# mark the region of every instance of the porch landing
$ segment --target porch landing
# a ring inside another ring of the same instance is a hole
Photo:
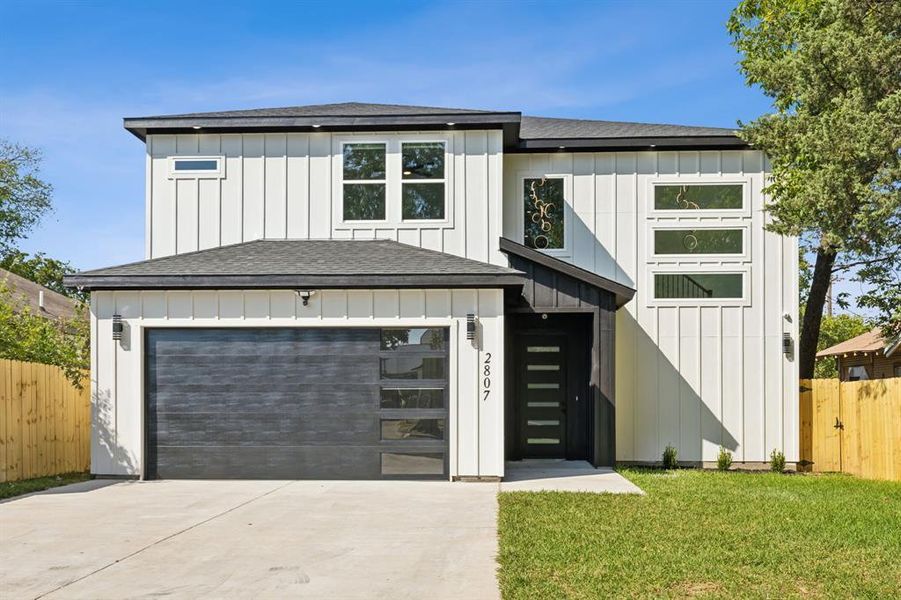
[[[505,466],[505,476],[500,485],[500,491],[557,491],[626,494],[645,494],[642,490],[633,483],[609,467],[596,468],[586,461],[571,461],[551,459],[530,459],[526,460],[507,462]]]

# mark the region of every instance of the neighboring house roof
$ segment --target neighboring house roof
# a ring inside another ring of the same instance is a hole
[[[603,150],[637,148],[742,148],[748,145],[730,129],[720,128],[524,116],[518,111],[504,111],[349,102],[345,103],[150,116],[125,118],[124,127],[143,141],[148,133],[168,133],[191,132],[200,129],[211,132],[246,131],[324,131],[398,129],[503,129],[506,151],[540,151],[557,150],[561,147],[572,150]]]
[[[885,356],[890,356],[898,346],[897,340],[895,343],[886,343],[882,336],[879,328],[875,328],[870,331],[822,350],[817,353],[817,358],[857,353],[868,353],[873,352],[880,353],[884,351]]]
[[[628,286],[581,268],[559,259],[513,241],[502,237],[500,241],[500,248],[503,252],[514,255],[566,275],[615,295],[617,309],[632,299],[637,290]]]
[[[146,289],[252,288],[261,289],[288,288],[325,288],[498,287],[522,285],[521,273],[515,270],[388,240],[266,240],[253,241],[74,274],[65,278],[66,285],[90,290],[135,288]]]
[[[79,315],[78,302],[66,296],[4,269],[0,268],[0,285],[4,284],[10,289],[16,308],[20,310],[27,306],[30,310],[31,314],[57,320],[70,319]],[[41,303],[41,292],[43,292],[43,307]]]

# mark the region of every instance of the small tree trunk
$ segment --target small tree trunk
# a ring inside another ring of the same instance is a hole
[[[832,270],[836,257],[835,251],[830,248],[818,248],[813,276],[807,300],[801,328],[799,344],[799,374],[802,379],[811,379],[814,375],[815,361],[823,311],[831,280]]]

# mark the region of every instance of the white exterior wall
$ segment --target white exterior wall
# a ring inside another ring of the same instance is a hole
[[[502,159],[502,132],[476,130],[466,131],[364,133],[352,134],[339,133],[189,134],[147,136],[146,221],[145,258],[153,258],[264,238],[280,239],[385,238],[494,264],[507,264],[496,243],[501,231]],[[378,223],[341,224],[342,141],[388,142],[387,168],[400,174],[400,155],[389,146],[393,141],[446,141],[447,158],[447,219],[439,223],[400,220],[400,190],[388,189],[386,221]],[[169,159],[173,156],[225,156],[225,169],[223,178],[171,177]]]
[[[143,467],[144,428],[143,349],[144,329],[162,327],[450,327],[449,424],[449,468],[451,477],[501,477],[504,469],[503,369],[504,349],[503,294],[499,289],[479,290],[325,290],[314,294],[306,308],[291,290],[255,291],[185,291],[93,292],[91,301],[93,423],[91,473],[105,475],[141,475]],[[479,319],[481,343],[479,349],[466,339],[466,313],[475,313]],[[112,314],[120,314],[126,326],[121,343],[112,340]],[[483,369],[489,352],[491,369],[486,396]]]
[[[720,444],[733,451],[735,461],[767,461],[773,448],[783,450],[788,461],[798,461],[798,382],[796,362],[782,355],[782,332],[789,332],[797,346],[797,240],[764,232],[763,188],[766,166],[759,151],[652,152],[520,154],[505,156],[504,236],[519,241],[523,235],[522,177],[563,176],[567,205],[566,251],[551,253],[566,261],[638,289],[635,298],[617,313],[616,350],[616,452],[618,461],[657,461],[668,443],[678,448],[680,461],[715,461]],[[713,224],[746,227],[746,255],[737,258],[703,257],[653,259],[652,226],[700,226]],[[742,183],[745,187],[745,209],[729,216],[715,217],[699,213],[677,216],[652,213],[654,182],[699,182]],[[688,270],[746,272],[744,300],[653,300],[653,270]]]

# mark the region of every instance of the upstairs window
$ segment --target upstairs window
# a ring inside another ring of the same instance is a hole
[[[743,275],[739,273],[659,273],[654,275],[654,299],[737,299],[743,297]]]
[[[654,189],[654,209],[659,210],[737,210],[743,208],[743,186],[739,184],[724,185],[718,184],[716,185],[657,185]]]
[[[348,143],[343,146],[343,217],[345,221],[369,221],[386,219],[386,145],[382,143]]]
[[[565,244],[565,205],[564,178],[525,178],[523,187],[524,211],[524,244],[529,247],[542,250],[549,249],[563,249]]]
[[[402,172],[402,220],[445,220],[445,144],[441,142],[405,142],[401,144]]]
[[[743,236],[743,229],[662,229],[654,231],[654,253],[658,255],[712,254],[741,255],[744,249]]]
[[[173,179],[216,179],[224,177],[224,167],[225,161],[223,156],[170,156],[168,160],[169,177]]]

